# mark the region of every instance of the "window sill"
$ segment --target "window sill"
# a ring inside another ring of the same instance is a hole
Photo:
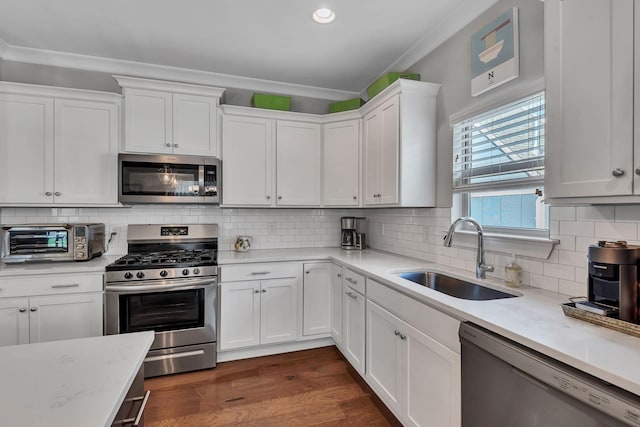
[[[548,259],[555,245],[561,242],[557,239],[512,235],[484,232],[484,245],[486,251],[510,254],[513,253],[519,256],[523,256],[541,259]],[[453,244],[454,247],[477,248],[477,233],[474,231],[459,230],[454,233]]]

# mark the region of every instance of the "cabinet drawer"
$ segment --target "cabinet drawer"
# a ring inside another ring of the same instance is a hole
[[[343,283],[364,295],[366,294],[365,277],[347,268],[345,268],[343,272]]]
[[[303,266],[299,263],[252,263],[249,264],[225,265],[221,267],[220,280],[222,282],[256,280],[278,278],[299,277]]]
[[[367,297],[388,310],[408,323],[447,347],[459,354],[460,352],[460,345],[458,335],[458,330],[460,325],[460,321],[429,306],[400,293],[369,278],[367,282],[368,293]]]
[[[67,274],[39,276],[4,277],[0,279],[0,298],[9,297],[43,295],[73,293],[86,292],[101,292],[103,289],[103,274]]]

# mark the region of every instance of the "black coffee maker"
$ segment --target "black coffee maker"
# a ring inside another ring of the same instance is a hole
[[[639,273],[638,264],[640,257],[640,246],[629,245],[623,241],[610,242],[606,241],[599,241],[597,245],[589,246],[587,256],[588,260],[589,278],[588,290],[589,294],[589,301],[597,305],[611,309],[618,313],[618,319],[638,324],[638,297]]]

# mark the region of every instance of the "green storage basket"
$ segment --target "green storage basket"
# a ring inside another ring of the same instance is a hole
[[[354,110],[359,108],[366,102],[360,98],[354,98],[329,104],[329,113],[335,113],[345,111]]]
[[[291,106],[290,103],[290,97],[268,94],[258,93],[254,93],[251,99],[251,103],[252,107],[270,109],[275,110],[279,110],[290,111]]]
[[[391,72],[384,75],[379,78],[372,84],[367,88],[367,93],[370,99],[372,98],[383,90],[391,84],[400,78],[420,81],[420,74],[409,73]]]

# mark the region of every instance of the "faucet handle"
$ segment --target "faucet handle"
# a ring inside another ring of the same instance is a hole
[[[495,270],[494,266],[490,265],[482,264],[479,266],[482,271],[489,272],[494,272]]]

